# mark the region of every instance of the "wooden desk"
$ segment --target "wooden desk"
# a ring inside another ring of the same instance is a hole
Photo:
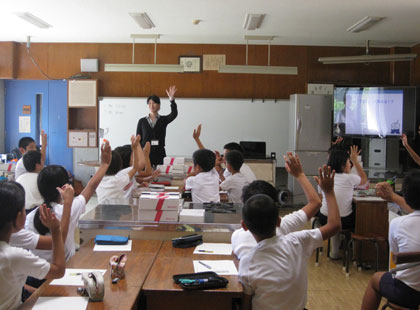
[[[386,201],[378,197],[354,197],[353,200],[356,206],[356,214],[355,233],[365,236],[370,236],[374,235],[383,237],[388,241],[388,229],[389,225],[388,220],[388,209]],[[379,244],[379,264],[381,268],[387,269],[388,265],[388,252],[387,245],[383,242]],[[363,254],[362,261],[367,260],[374,261],[376,254],[373,244],[369,244],[369,242],[363,242],[367,245],[363,245]]]
[[[220,260],[233,259],[238,268],[238,261],[234,256],[220,255],[197,255],[193,254],[194,248],[181,249],[173,248],[170,241],[165,241],[147,277],[142,290],[146,299],[147,309],[163,309],[178,310],[193,309],[208,310],[206,309],[228,310],[235,309],[235,306],[240,307],[241,300],[243,293],[242,285],[238,281],[238,276],[224,276],[230,281],[226,288],[212,290],[190,291],[181,290],[178,285],[174,284],[172,277],[175,274],[190,273],[194,273],[193,260],[201,259],[204,260]]]
[[[81,247],[74,257],[67,263],[66,268],[83,268],[108,269],[104,276],[105,284],[105,296],[103,302],[89,302],[86,310],[107,309],[112,310],[116,309],[127,310],[132,309],[136,306],[138,297],[142,286],[163,242],[155,240],[151,241],[141,240],[132,240],[132,252],[127,252],[128,260],[126,267],[126,277],[115,284],[111,283],[109,267],[109,258],[113,255],[118,255],[123,252],[93,252],[94,241],[92,240]],[[18,310],[27,310],[31,309],[39,296],[78,296],[76,286],[51,286],[47,280]]]

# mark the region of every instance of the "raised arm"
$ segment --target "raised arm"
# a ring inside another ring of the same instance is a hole
[[[358,175],[360,176],[361,180],[359,184],[359,185],[363,185],[367,183],[368,179],[366,174],[365,172],[358,161],[357,158],[361,151],[362,150],[358,150],[358,147],[354,145],[352,147],[351,145],[350,158],[350,159],[356,169]]]
[[[56,187],[59,192],[63,200],[63,212],[61,220],[61,230],[62,234],[63,242],[65,242],[67,237],[70,219],[71,213],[71,209],[74,197],[74,190],[72,186],[68,184],[65,184],[62,188]]]
[[[334,179],[335,171],[331,172],[331,168],[324,165],[322,169],[319,167],[319,176],[315,178],[318,184],[324,192],[327,204],[328,210],[328,217],[327,224],[321,227],[320,228],[323,240],[327,240],[341,230],[341,220],[337,203],[335,196],[334,189]]]
[[[52,211],[43,204],[40,208],[40,214],[41,220],[44,225],[50,229],[52,237],[52,251],[53,249],[52,261],[50,265],[50,269],[45,278],[50,279],[60,278],[64,276],[65,270],[65,258],[64,245],[61,231],[60,226],[60,222]]]
[[[300,161],[298,155],[293,155],[290,151],[284,157],[285,163],[285,167],[288,173],[294,177],[295,177],[298,182],[301,186],[308,201],[308,202],[302,209],[307,216],[308,220],[312,218],[319,210],[322,204],[320,199],[316,191],[307,178],[303,171],[303,169]]]
[[[420,157],[411,147],[408,143],[407,138],[407,137],[404,133],[401,137],[402,143],[404,147],[405,147],[409,154],[415,162],[419,165],[420,165]]]
[[[108,141],[105,141],[105,143],[101,145],[101,163],[99,168],[95,174],[90,180],[87,185],[83,190],[81,194],[82,195],[83,195],[87,203],[95,191],[105,174],[110,164],[111,160],[111,148]]]
[[[391,186],[388,182],[380,182],[375,185],[376,192],[378,196],[387,201],[392,202],[396,204],[409,213],[413,212],[413,209],[408,205],[403,197],[399,195],[394,192]]]
[[[133,166],[131,170],[129,171],[128,175],[130,180],[133,178],[138,170],[142,170],[145,167],[146,163],[143,152],[142,148],[141,148],[139,143],[141,138],[138,134],[136,137],[132,136],[131,139],[132,147],[132,151],[134,156],[133,161]]]
[[[205,148],[200,139],[201,131],[201,124],[199,124],[196,130],[195,128],[193,132],[193,137],[199,149],[205,149]]]
[[[168,123],[172,122],[177,116],[178,114],[177,106],[175,102],[175,94],[177,91],[177,89],[175,85],[171,86],[166,91],[167,94],[171,103],[171,112],[168,116]]]
[[[45,164],[46,158],[47,140],[47,135],[43,129],[41,132],[41,162],[42,168]]]

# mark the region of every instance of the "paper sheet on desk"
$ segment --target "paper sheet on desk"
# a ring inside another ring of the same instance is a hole
[[[221,243],[203,243],[195,248],[193,254],[199,254],[220,255],[231,255],[232,252],[232,248],[231,244]]]
[[[212,271],[218,274],[219,275],[237,275],[238,273],[237,269],[233,261],[231,260],[193,260],[194,269],[195,273],[202,272],[207,272]],[[207,268],[205,265],[206,265],[212,268]]]
[[[62,278],[53,280],[50,284],[51,285],[57,285],[78,286],[83,286],[83,282],[81,278],[81,274],[85,272],[89,272],[98,271],[102,273],[103,275],[107,272],[106,271],[105,269],[75,269],[67,268],[65,272],[65,274]]]
[[[93,251],[125,251],[123,252],[131,251],[132,245],[132,240],[128,240],[128,243],[124,245],[101,245],[95,244]]]
[[[32,310],[55,310],[59,309],[63,310],[67,309],[76,310],[84,310],[87,308],[89,297],[39,297],[37,301]]]

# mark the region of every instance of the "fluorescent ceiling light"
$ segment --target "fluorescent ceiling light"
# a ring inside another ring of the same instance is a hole
[[[52,27],[52,26],[44,21],[28,12],[19,12],[14,14],[18,15],[17,16],[30,23],[35,26],[40,28],[45,29]]]
[[[150,29],[155,27],[154,23],[152,21],[147,14],[148,13],[143,12],[141,13],[129,13],[129,14],[140,27],[144,29]]]
[[[262,66],[240,65],[220,65],[218,72],[221,73],[228,73],[251,74],[267,74],[288,75],[297,75],[298,71],[297,67],[270,66]]]
[[[383,62],[402,61],[409,61],[413,60],[417,58],[417,54],[386,54],[384,55],[366,55],[354,56],[332,57],[321,57],[317,60],[324,64],[336,64],[357,63]]]
[[[158,64],[105,64],[104,72],[109,72],[171,72],[180,73],[184,72],[184,65]]]
[[[254,30],[260,28],[261,25],[264,18],[265,14],[252,14],[248,13],[245,18],[245,22],[244,23],[243,28],[247,30]]]
[[[360,32],[366,30],[383,19],[385,18],[383,17],[367,16],[357,22],[353,25],[348,28],[347,31],[355,33],[356,32]]]

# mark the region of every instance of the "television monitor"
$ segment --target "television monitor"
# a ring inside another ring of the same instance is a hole
[[[399,137],[404,133],[410,136],[414,136],[416,131],[416,87],[336,87],[334,90],[334,124],[333,129],[334,135],[368,136],[375,137]]]
[[[240,141],[240,145],[243,149],[244,153],[244,158],[249,159],[265,159],[266,157],[266,142],[258,141]]]

